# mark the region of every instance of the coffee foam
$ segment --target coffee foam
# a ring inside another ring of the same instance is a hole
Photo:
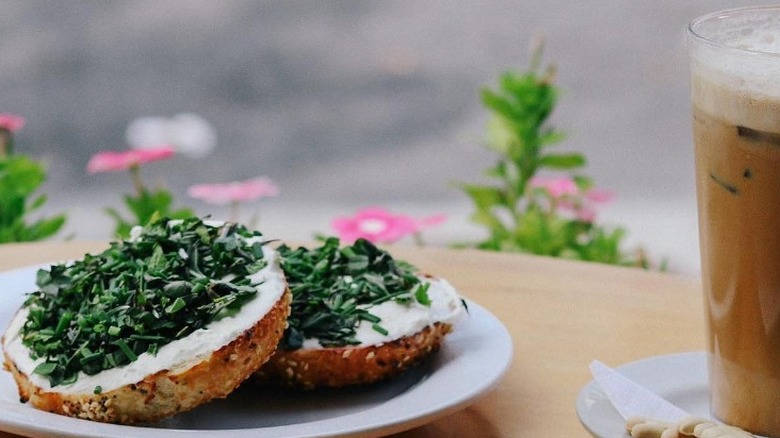
[[[727,20],[707,19],[693,25],[694,32],[707,38],[691,36],[692,94],[694,105],[713,116],[725,121],[759,130],[775,132],[780,131],[780,31],[780,12],[770,12],[767,18],[756,19],[751,13],[735,14]]]
[[[700,110],[725,121],[763,131],[780,132],[780,35],[768,29],[761,29],[735,37],[732,35],[727,44],[717,38],[710,39],[727,45],[728,49],[699,42],[691,50],[692,90],[692,98],[694,103]]]
[[[698,76],[694,73],[692,81],[692,100],[695,107],[715,118],[726,122],[760,131],[775,133],[780,133],[780,83],[774,87],[760,88],[749,86],[743,82],[726,83],[722,81],[713,80],[705,76]]]

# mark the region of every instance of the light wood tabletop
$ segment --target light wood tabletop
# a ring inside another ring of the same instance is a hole
[[[445,437],[585,437],[590,436],[577,419],[574,402],[580,389],[591,380],[587,365],[595,358],[613,366],[656,355],[700,350],[704,348],[704,322],[700,284],[697,280],[656,272],[524,255],[438,248],[390,247],[394,257],[407,260],[426,272],[446,278],[465,296],[489,310],[506,326],[513,339],[514,359],[508,372],[497,388],[480,398],[468,408],[423,426],[393,436],[400,438]],[[52,262],[76,257],[103,249],[105,242],[47,242],[45,243],[0,245],[0,271],[45,262]],[[0,438],[17,436],[0,432]]]

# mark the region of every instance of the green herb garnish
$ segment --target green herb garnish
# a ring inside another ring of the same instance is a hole
[[[45,359],[33,372],[47,377],[53,387],[75,381],[79,372],[91,375],[135,361],[142,353],[156,354],[160,347],[172,341],[182,338],[214,321],[237,312],[242,305],[257,294],[256,285],[249,277],[266,266],[262,248],[261,235],[236,224],[210,225],[196,218],[179,221],[158,220],[146,227],[137,239],[112,243],[109,249],[97,255],[89,255],[71,264],[60,264],[38,272],[37,283],[39,290],[30,293],[24,305],[30,313],[22,330],[23,342],[31,351],[33,359]]]
[[[293,296],[291,313],[281,346],[286,349],[296,349],[301,347],[305,338],[317,338],[323,347],[353,345],[359,343],[355,338],[357,324],[362,321],[369,322],[378,333],[387,334],[387,330],[380,325],[380,318],[370,313],[370,307],[390,300],[405,304],[416,301],[424,305],[431,304],[427,294],[427,283],[423,283],[415,274],[417,270],[410,264],[392,259],[390,254],[378,248],[367,240],[360,239],[350,246],[341,247],[337,237],[325,238],[320,247],[313,249],[301,248],[293,249],[283,245],[279,249],[282,259],[282,266]]]

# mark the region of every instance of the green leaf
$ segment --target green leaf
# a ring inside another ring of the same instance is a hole
[[[484,225],[489,229],[492,237],[494,238],[503,239],[510,235],[509,229],[499,217],[490,211],[482,210],[478,210],[471,215],[471,220],[476,223]]]
[[[4,159],[0,167],[0,180],[5,189],[10,191],[18,195],[26,197],[33,193],[45,180],[45,172],[43,166],[24,156],[18,155]]]
[[[108,208],[105,210],[108,215],[114,219],[116,223],[115,230],[116,235],[124,238],[128,237],[132,227],[138,225],[143,226],[150,223],[155,222],[160,218],[181,219],[187,219],[196,217],[192,210],[184,208],[172,210],[173,196],[169,191],[164,189],[150,190],[145,188],[136,195],[125,195],[123,198],[125,205],[134,218],[130,219],[124,218],[116,209]]]
[[[23,241],[35,241],[44,239],[55,234],[64,226],[66,219],[64,215],[60,215],[46,219],[42,219],[34,223],[30,226],[27,229],[23,234]]]
[[[505,118],[508,121],[518,119],[519,114],[515,110],[510,102],[505,98],[488,89],[483,89],[481,94],[483,105],[494,111],[494,113]]]
[[[565,170],[577,168],[584,166],[586,163],[584,156],[578,153],[572,153],[568,154],[551,154],[543,155],[539,160],[539,166],[559,170]]]
[[[7,242],[20,242],[41,240],[54,234],[61,228],[65,221],[65,216],[61,215],[50,218],[42,218],[28,226],[26,219],[29,213],[42,207],[47,199],[45,195],[32,196],[46,179],[46,174],[44,166],[24,156],[23,155],[0,157],[0,243]]]
[[[178,297],[177,297],[172,304],[171,304],[165,308],[165,312],[169,314],[172,314],[178,312],[186,307],[186,303],[182,298]]]
[[[460,187],[465,191],[475,204],[479,210],[488,210],[494,206],[505,205],[506,197],[503,189],[497,187],[472,185],[468,184],[465,184]]]
[[[562,132],[555,130],[550,129],[540,135],[539,143],[543,146],[551,146],[560,143],[566,139],[566,135]]]
[[[35,374],[47,376],[53,373],[57,368],[57,364],[48,362],[41,362],[33,371],[34,375]]]
[[[115,208],[109,207],[104,210],[108,216],[112,217],[115,221],[116,225],[115,226],[114,235],[121,238],[125,238],[129,237],[133,224],[122,217],[122,216]]]
[[[37,197],[30,203],[28,207],[27,206],[28,211],[32,211],[37,209],[43,206],[47,200],[47,196],[42,194]]]
[[[422,305],[430,307],[432,302],[428,294],[429,286],[430,288],[430,283],[423,283],[417,287],[415,293],[415,299]]]
[[[190,209],[183,208],[169,212],[164,216],[166,216],[172,219],[185,219],[195,217],[195,213]]]
[[[507,165],[505,161],[500,161],[493,167],[488,169],[483,173],[487,176],[497,178],[501,180],[506,180],[509,176],[507,168]]]
[[[587,192],[593,188],[593,183],[592,179],[586,176],[578,175],[574,175],[573,179],[575,183],[581,192]]]
[[[505,118],[497,117],[493,117],[487,122],[486,144],[489,148],[501,154],[507,154],[512,147],[512,143],[517,141],[515,136],[512,131],[511,127]]]

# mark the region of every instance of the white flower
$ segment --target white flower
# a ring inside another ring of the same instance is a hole
[[[213,126],[205,119],[195,114],[189,113],[180,113],[171,118],[157,117],[145,117],[137,118],[128,125],[125,135],[128,145],[135,149],[144,149],[156,147],[163,144],[171,145],[175,148],[176,152],[191,158],[202,158],[208,156],[216,146],[216,135]]]

